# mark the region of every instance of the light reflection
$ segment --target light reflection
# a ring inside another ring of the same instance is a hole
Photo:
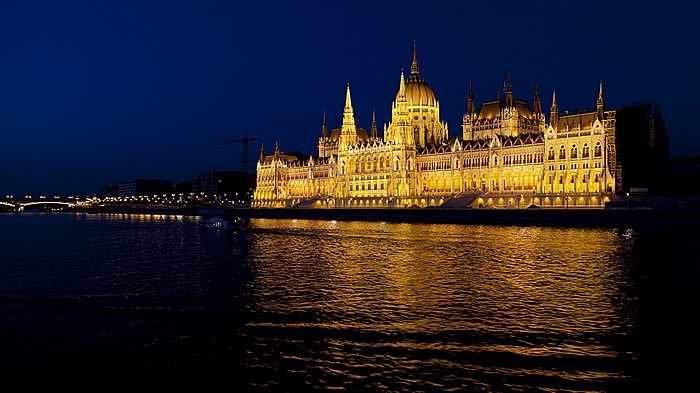
[[[617,255],[617,232],[612,230],[570,229],[530,227],[468,226],[460,225],[314,221],[298,220],[298,227],[286,232],[274,232],[274,236],[255,237],[251,252],[255,258],[267,262],[256,266],[257,276],[253,287],[256,307],[261,311],[310,310],[332,317],[338,327],[395,329],[403,332],[494,329],[504,334],[552,332],[577,335],[581,332],[608,332],[620,325],[618,300],[622,295],[618,280],[620,265]],[[254,220],[257,227],[288,227],[283,220]],[[550,352],[558,353],[557,347],[543,346]]]
[[[297,345],[285,354],[279,354],[282,363],[303,374],[310,364],[341,364],[347,378],[361,378],[369,372],[384,376],[389,361],[392,375],[415,375],[417,355],[420,359],[420,369],[439,367],[442,384],[452,378],[449,370],[462,370],[460,374],[492,372],[501,375],[523,376],[525,382],[546,377],[562,381],[614,380],[630,378],[616,369],[589,369],[588,362],[615,362],[624,356],[618,347],[610,346],[610,337],[623,337],[635,327],[627,305],[630,290],[626,262],[618,256],[628,254],[624,232],[609,230],[359,222],[298,220],[296,228],[290,228],[288,220],[255,220],[251,222],[259,231],[250,232],[250,260],[255,273],[249,284],[251,312],[264,317],[249,323],[251,331],[284,332],[284,337],[274,337],[274,343],[318,337],[313,347],[296,353]],[[526,382],[513,390],[529,391],[533,386]],[[581,367],[571,368],[572,359],[582,359]],[[568,359],[561,367],[560,359]]]

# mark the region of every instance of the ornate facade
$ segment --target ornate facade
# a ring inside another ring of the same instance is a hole
[[[532,205],[542,207],[601,207],[614,196],[616,180],[615,111],[605,110],[601,82],[595,112],[559,114],[554,92],[548,124],[542,109],[536,83],[533,104],[514,98],[509,73],[504,98],[482,103],[478,112],[475,107],[471,84],[460,137],[448,137],[448,125],[440,120],[440,106],[433,91],[420,74],[414,45],[411,75],[406,79],[402,71],[390,122],[379,137],[374,116],[370,132],[356,126],[349,85],[347,89],[342,125],[329,133],[324,115],[317,157],[283,154],[276,145],[274,154],[266,154],[262,148],[257,167],[257,184],[252,207],[271,207],[328,208],[343,207],[382,208],[419,206],[524,208]]]

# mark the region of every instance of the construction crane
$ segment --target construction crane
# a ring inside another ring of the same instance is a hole
[[[248,174],[248,143],[256,140],[259,138],[256,136],[248,137],[247,131],[244,131],[244,137],[242,138],[224,141],[218,143],[215,145],[221,145],[237,143],[243,143],[243,158],[244,170],[245,174]]]

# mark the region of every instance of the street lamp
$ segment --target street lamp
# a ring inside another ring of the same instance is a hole
[[[628,210],[630,207],[630,197],[629,199],[630,195],[629,192],[626,193],[627,205]]]

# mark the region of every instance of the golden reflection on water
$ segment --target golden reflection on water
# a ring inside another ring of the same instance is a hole
[[[400,224],[376,222],[339,222],[304,220],[260,220],[253,220],[250,252],[255,272],[251,285],[257,311],[273,313],[311,311],[318,314],[318,322],[337,327],[402,332],[487,331],[491,334],[510,335],[516,332],[533,334],[543,332],[578,335],[613,330],[621,325],[619,304],[624,301],[624,267],[618,257],[619,248],[624,246],[625,239],[614,230],[452,225],[440,224]],[[559,346],[565,352],[576,352],[578,347]],[[537,346],[528,346],[527,351],[532,354]],[[518,351],[519,346],[508,349]]]
[[[630,231],[536,227],[521,227],[254,219],[248,237],[251,278],[249,288],[251,312],[261,317],[247,324],[252,329],[248,339],[272,351],[287,369],[304,376],[319,373],[331,379],[340,372],[347,380],[359,381],[370,375],[391,380],[401,374],[402,383],[421,385],[422,380],[431,381],[438,390],[450,386],[482,386],[486,374],[498,381],[500,375],[513,382],[506,390],[526,391],[541,387],[543,377],[555,388],[558,381],[577,381],[583,384],[627,380],[631,377],[619,368],[608,366],[628,356],[616,340],[629,333],[635,317],[629,314],[630,291],[629,252],[636,234]],[[286,346],[284,353],[274,350],[278,344]],[[500,391],[491,385],[483,391]],[[323,369],[313,371],[315,364]]]

